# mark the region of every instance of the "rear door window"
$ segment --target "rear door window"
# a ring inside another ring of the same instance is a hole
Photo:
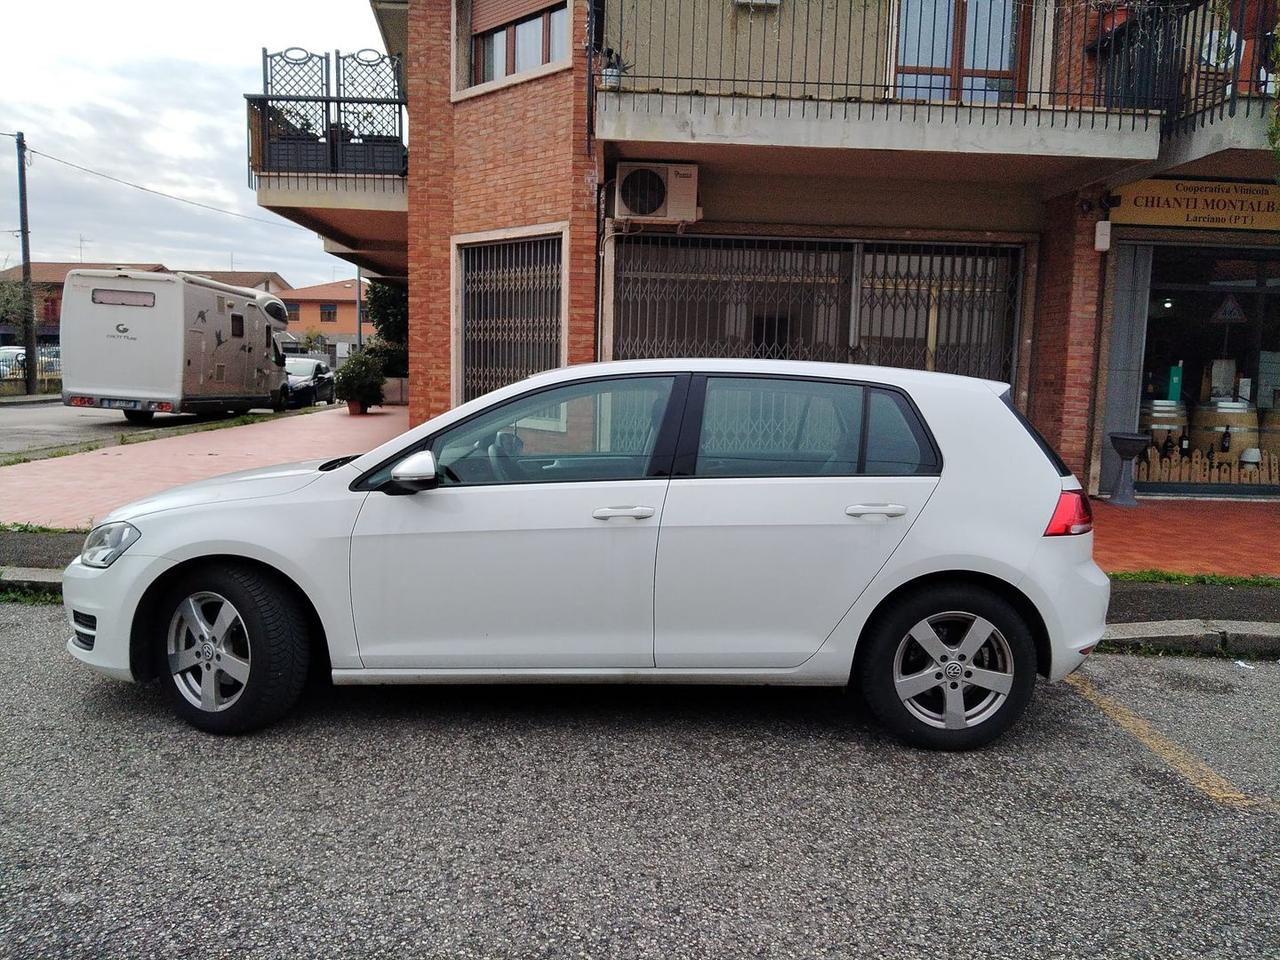
[[[936,475],[941,462],[934,443],[911,402],[897,390],[857,383],[778,377],[713,377],[707,377],[693,470],[681,469],[684,475],[719,478]]]
[[[865,388],[857,384],[793,379],[712,377],[707,382],[694,476],[703,477],[789,477],[854,475],[858,469]]]

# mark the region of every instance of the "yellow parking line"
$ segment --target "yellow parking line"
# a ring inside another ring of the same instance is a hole
[[[1182,747],[1161,734],[1147,721],[1129,709],[1097,691],[1087,678],[1074,673],[1065,680],[1082,696],[1094,704],[1118,725],[1160,758],[1189,783],[1216,803],[1232,807],[1256,807],[1269,805],[1269,801],[1243,793],[1232,783]]]

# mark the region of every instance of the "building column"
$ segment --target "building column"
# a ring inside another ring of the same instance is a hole
[[[1028,415],[1080,479],[1085,482],[1101,320],[1101,295],[1104,255],[1094,251],[1094,226],[1105,215],[1097,198],[1069,193],[1046,203],[1046,226],[1041,245],[1037,312],[1031,362],[1031,385]]]
[[[409,154],[408,193],[408,223],[410,424],[418,424],[451,408],[451,254],[453,178],[453,129],[450,96],[452,85],[450,73],[451,4],[432,0],[410,0],[407,19],[408,40],[404,69],[412,147]]]

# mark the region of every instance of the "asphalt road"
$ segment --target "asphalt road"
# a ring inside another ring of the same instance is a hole
[[[94,441],[111,441],[121,434],[134,434],[163,427],[189,425],[199,421],[194,415],[157,415],[150,425],[137,426],[127,423],[120,411],[74,408],[57,403],[39,404],[0,404],[0,455],[12,455]]]
[[[0,615],[0,955],[16,957],[752,957],[1275,957],[1280,954],[1280,664],[1240,668],[1229,661],[1100,657],[1085,668],[1095,701],[1066,685],[1040,687],[1024,724],[990,751],[965,755],[932,755],[897,747],[851,712],[837,692],[719,688],[351,688],[315,692],[294,720],[250,739],[215,739],[188,729],[165,714],[158,691],[100,680],[74,665],[63,651],[60,610],[7,605]],[[1167,755],[1181,750],[1262,804],[1243,807],[1194,782]]]

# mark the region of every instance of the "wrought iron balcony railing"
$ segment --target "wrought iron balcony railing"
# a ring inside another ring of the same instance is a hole
[[[407,173],[407,149],[405,145],[405,107],[398,59],[370,51],[347,55],[335,54],[337,77],[331,79],[329,54],[313,54],[296,48],[273,54],[263,51],[264,94],[246,94],[248,117],[248,161],[250,185],[256,187],[261,177],[270,177],[274,185],[306,184],[309,189],[337,187],[336,177],[361,176],[363,189],[392,189]]]
[[[592,94],[602,114],[608,109],[735,111],[761,116],[884,117],[1059,125],[1110,125],[1127,129],[1152,127],[1178,102],[1180,65],[1171,52],[1186,5],[1104,0],[869,0],[857,3],[816,0],[598,0],[591,25]]]
[[[1280,86],[1280,40],[1277,36],[1277,20],[1280,15],[1280,3],[1275,0],[1204,0],[1181,8],[1172,47],[1179,59],[1174,98],[1165,120],[1165,135],[1177,135],[1222,119],[1239,116],[1265,118],[1275,109]]]

